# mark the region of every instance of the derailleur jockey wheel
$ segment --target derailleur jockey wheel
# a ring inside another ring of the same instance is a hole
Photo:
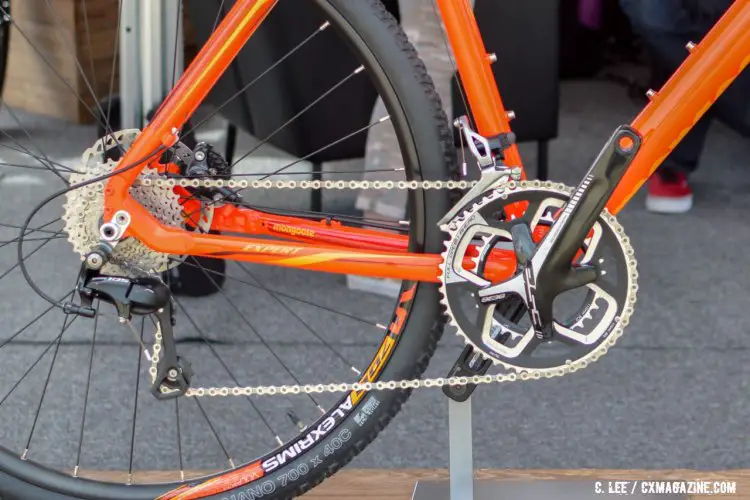
[[[457,333],[495,363],[517,370],[553,373],[575,363],[596,361],[615,342],[628,322],[636,301],[637,275],[634,251],[616,218],[606,211],[599,216],[571,265],[597,269],[596,279],[583,286],[562,293],[554,299],[551,335],[542,337],[533,327],[530,313],[533,309],[528,291],[544,283],[529,283],[521,261],[513,279],[507,284],[520,283],[498,294],[488,296],[486,290],[496,285],[486,275],[487,263],[509,252],[528,257],[529,261],[569,200],[572,190],[564,185],[537,182],[512,182],[486,193],[482,197],[467,205],[442,228],[449,234],[441,276],[442,302]],[[506,216],[521,211],[521,216]]]

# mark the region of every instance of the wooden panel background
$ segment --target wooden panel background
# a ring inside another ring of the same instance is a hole
[[[11,0],[11,13],[16,25],[11,27],[8,67],[3,98],[8,105],[30,112],[78,123],[92,123],[94,120],[86,106],[94,109],[92,91],[86,84],[87,78],[99,99],[109,96],[111,77],[114,69],[114,94],[119,88],[119,62],[112,63],[117,35],[118,0],[53,0]],[[186,48],[186,59],[190,59],[195,53],[191,26],[186,16],[185,28]]]
[[[106,96],[109,89],[118,15],[117,2],[110,0],[92,0],[85,2],[90,32],[91,51],[85,25],[86,16],[81,2],[77,0],[12,0],[11,13],[16,26],[11,27],[8,67],[3,98],[8,105],[35,113],[85,124],[94,120],[85,106],[91,107],[94,101],[91,90],[86,85],[82,72],[93,85],[97,96]]]
[[[405,470],[390,470],[370,469],[366,470],[344,469],[301,498],[308,500],[410,500],[417,480],[448,481],[448,471],[419,469]],[[738,470],[709,472],[689,470],[655,470],[651,471],[637,470],[480,470],[476,472],[476,479],[487,479],[501,481],[524,481],[541,480],[564,481],[598,481],[617,480],[656,480],[660,481],[679,480],[732,481],[737,482],[737,495],[715,495],[710,498],[731,498],[735,500],[750,500],[750,470]],[[178,480],[179,474],[172,472],[150,472],[133,474],[133,482],[160,482]],[[127,480],[127,474],[114,472],[82,472],[81,476],[105,480],[123,482]],[[708,498],[702,495],[694,498]]]
[[[307,500],[342,500],[346,499],[369,500],[410,500],[417,480],[431,480],[448,481],[448,470],[345,470],[302,497]],[[710,497],[750,500],[750,470],[743,470],[720,472],[702,472],[685,470],[665,471],[605,470],[549,470],[545,471],[525,470],[478,470],[475,478],[503,481],[516,481],[549,480],[572,481],[625,480],[702,480],[719,481],[723,480],[736,481],[738,495],[726,496],[718,495]]]

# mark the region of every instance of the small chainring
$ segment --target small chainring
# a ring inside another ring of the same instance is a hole
[[[82,258],[100,242],[100,227],[103,221],[106,179],[73,189],[66,194],[63,217],[64,227],[74,251]],[[138,271],[148,273],[162,272],[179,264],[181,257],[155,252],[131,236],[118,242],[109,262],[101,270],[101,274],[132,276]],[[108,152],[120,147],[127,151],[140,133],[138,129],[118,131],[99,140],[82,154],[82,173],[71,174],[70,183],[73,188],[92,179],[109,174],[117,168],[118,162],[107,158]],[[172,187],[153,185],[149,186],[135,185],[129,190],[132,196],[163,224],[174,227],[185,228],[185,218],[179,196]],[[198,224],[199,228],[207,232],[210,227],[213,213],[213,207],[204,205]],[[153,176],[159,174],[155,168],[143,168],[141,176]]]
[[[564,293],[556,298],[554,304],[554,335],[551,341],[538,339],[531,324],[525,302],[520,295],[509,294],[497,303],[482,303],[476,294],[479,290],[493,285],[485,273],[489,262],[502,255],[515,257],[512,227],[518,224],[526,224],[531,232],[533,241],[538,245],[554,223],[557,215],[568,201],[572,190],[561,184],[530,182],[513,182],[487,193],[470,203],[442,228],[449,233],[441,276],[442,303],[458,335],[497,364],[516,370],[531,370],[552,373],[569,364],[583,360],[595,361],[612,345],[628,322],[636,300],[637,276],[634,252],[619,223],[606,211],[601,214],[576,257],[574,265],[597,264],[601,273],[594,283]],[[508,220],[505,214],[510,204],[525,211],[522,216]]]

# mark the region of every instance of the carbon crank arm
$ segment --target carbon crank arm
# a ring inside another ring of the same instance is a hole
[[[484,375],[492,365],[492,361],[483,357],[481,353],[477,351],[471,346],[467,344],[446,377],[469,377],[477,375]],[[445,395],[457,402],[465,402],[472,394],[476,388],[476,384],[464,384],[466,385],[444,386],[443,391]]]
[[[537,250],[537,254],[543,257],[543,267],[557,270],[568,267],[597,219],[605,207],[611,195],[638,152],[641,144],[641,138],[637,131],[626,125],[622,125],[612,135],[588,172],[576,189],[547,236]]]

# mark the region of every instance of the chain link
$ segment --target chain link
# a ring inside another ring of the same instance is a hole
[[[226,188],[242,190],[247,189],[317,189],[340,190],[415,190],[419,189],[428,190],[455,189],[466,190],[476,185],[477,181],[455,180],[441,181],[369,181],[317,180],[313,181],[277,180],[258,180],[250,181],[242,179],[223,180],[219,179],[176,178],[167,178],[160,176],[144,176],[135,180],[135,185],[147,187],[169,188],[173,187],[196,188],[200,187],[209,188]]]
[[[161,326],[159,322],[157,322],[156,329],[154,336],[154,341],[152,349],[151,358],[151,363],[149,369],[149,374],[152,385],[155,383],[158,372],[158,365],[160,358],[160,354],[162,347],[162,335]]]

